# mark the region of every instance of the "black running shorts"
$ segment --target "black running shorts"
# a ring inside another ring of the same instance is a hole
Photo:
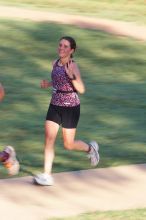
[[[80,114],[80,105],[74,107],[70,107],[58,106],[50,104],[49,108],[47,113],[46,120],[49,120],[54,122],[60,125],[62,125],[63,128],[76,128],[79,120]]]

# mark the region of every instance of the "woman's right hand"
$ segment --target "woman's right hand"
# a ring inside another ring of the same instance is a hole
[[[41,88],[47,88],[51,86],[51,84],[52,83],[48,82],[48,80],[42,80],[40,84]]]

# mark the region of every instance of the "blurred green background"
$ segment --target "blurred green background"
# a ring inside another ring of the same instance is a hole
[[[51,66],[52,60],[56,59],[58,40],[62,35],[71,35],[76,39],[78,47],[75,58],[80,68],[86,87],[86,94],[80,96],[82,105],[81,110],[81,116],[77,132],[77,138],[88,142],[93,139],[97,140],[100,146],[100,150],[101,160],[98,167],[117,166],[123,164],[146,163],[146,149],[145,145],[146,141],[146,121],[145,117],[146,113],[146,60],[145,56],[146,46],[146,42],[142,42],[127,38],[118,37],[96,30],[88,30],[69,25],[52,24],[45,22],[32,22],[28,21],[0,19],[0,31],[1,35],[0,42],[0,82],[2,82],[6,91],[6,95],[4,100],[0,105],[0,141],[1,151],[5,145],[11,145],[15,147],[21,164],[21,171],[19,175],[32,175],[43,170],[44,121],[51,95],[51,89],[44,90],[40,89],[40,81],[43,79],[50,79]],[[91,169],[89,162],[84,153],[78,152],[69,152],[63,149],[61,134],[61,129],[56,142],[56,155],[53,172],[58,172],[85,169]],[[23,1],[27,7],[31,6],[40,7],[48,6],[44,10],[60,10],[62,4],[66,4],[65,10],[69,13],[70,4],[73,12],[85,14],[92,10],[88,7],[89,1],[80,1],[77,5],[70,1],[67,5],[67,1],[35,1]],[[103,3],[109,7],[109,4],[116,6],[118,1],[103,1],[102,3],[91,0],[91,5],[97,4],[103,7]],[[136,8],[143,8],[143,1],[132,1]],[[5,170],[1,165],[0,170],[0,178],[8,177]],[[7,3],[21,5],[22,1],[12,1],[8,0]],[[81,11],[81,4],[84,2],[85,12]],[[93,15],[100,16],[95,10],[93,6]],[[123,5],[125,1],[120,1],[119,5]],[[124,20],[128,20],[126,16]]]
[[[146,4],[145,0],[91,0],[79,0],[81,1],[75,0],[27,0],[0,0],[0,4],[3,5],[17,6],[32,9],[44,10],[48,11],[64,13],[78,15],[87,15],[85,16],[104,18],[118,20],[126,21],[135,22],[139,24],[146,24]]]

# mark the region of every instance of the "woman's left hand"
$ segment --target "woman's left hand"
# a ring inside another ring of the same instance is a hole
[[[85,87],[80,74],[80,71],[76,63],[72,60],[71,60],[65,65],[65,69],[66,73],[68,76],[72,81],[72,83],[74,87],[79,93],[83,94],[85,91]]]
[[[69,61],[65,66],[65,70],[69,78],[71,78],[71,79],[75,77],[75,68],[74,61],[73,60],[69,60]]]

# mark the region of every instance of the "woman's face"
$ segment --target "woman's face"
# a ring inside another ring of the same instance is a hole
[[[58,48],[58,54],[60,58],[67,58],[68,57],[69,59],[71,55],[74,51],[74,49],[71,49],[70,44],[71,43],[67,40],[63,39],[61,40],[60,40]]]

